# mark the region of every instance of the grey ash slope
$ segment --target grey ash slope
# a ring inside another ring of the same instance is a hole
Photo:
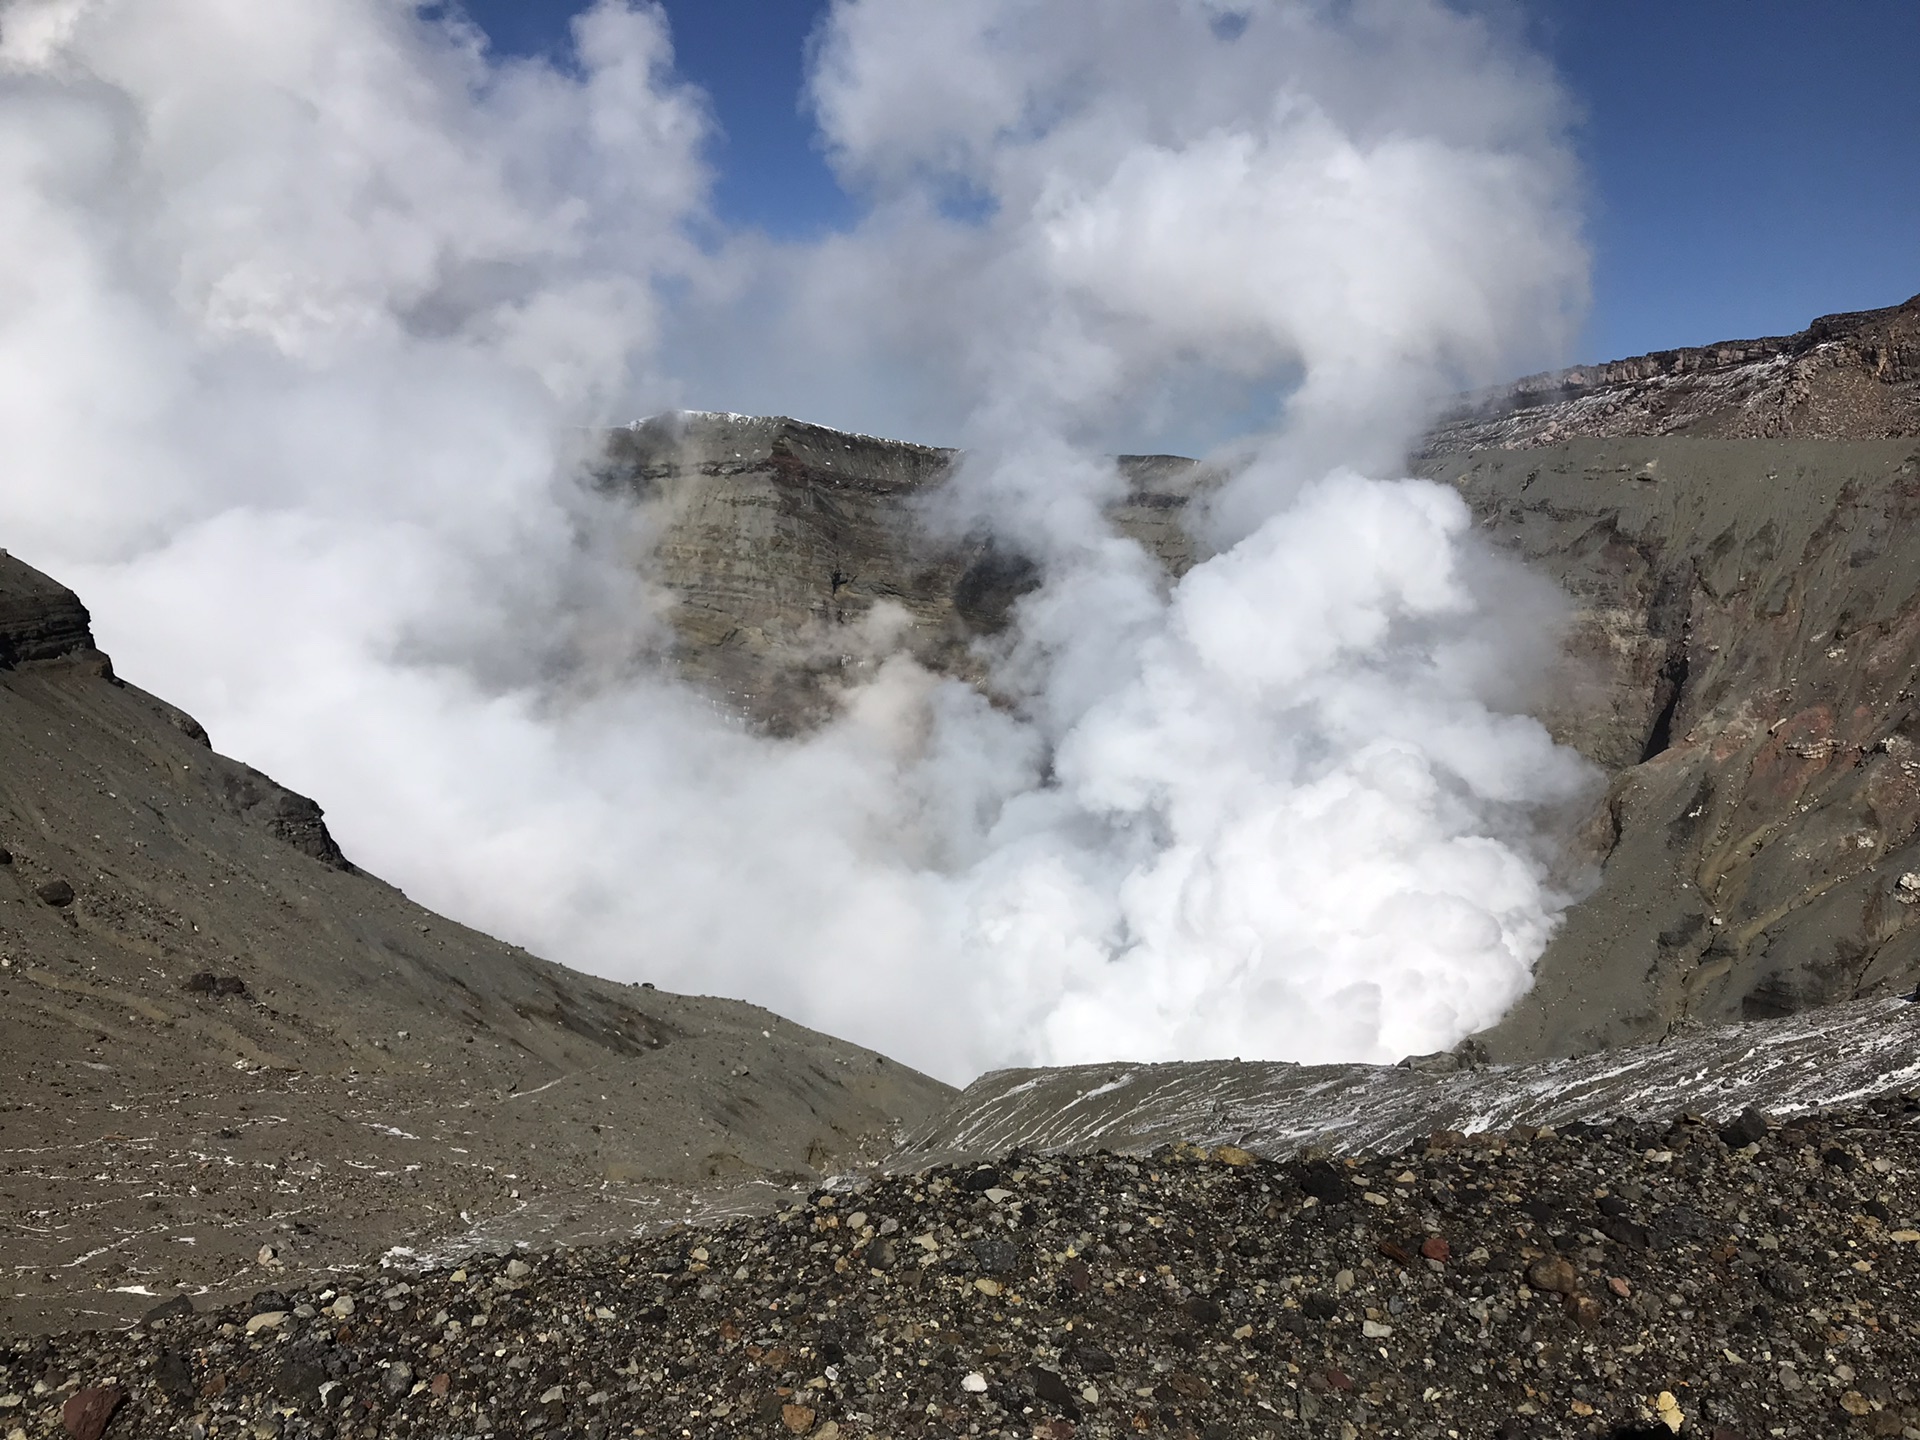
[[[397,1243],[426,1248],[496,1222],[517,1234],[616,1233],[639,1221],[683,1212],[691,1197],[785,1186],[886,1151],[898,1129],[943,1103],[951,1091],[914,1071],[738,1002],[667,995],[584,977],[442,918],[346,863],[314,804],[210,749],[201,728],[174,708],[114,679],[73,594],[13,558],[0,558],[0,915],[0,1329],[136,1314],[176,1286],[258,1286],[261,1245],[292,1272],[354,1263]]]

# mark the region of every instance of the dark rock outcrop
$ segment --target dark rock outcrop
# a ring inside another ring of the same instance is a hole
[[[0,550],[0,672],[18,666],[63,662],[77,665],[99,678],[112,679],[111,662],[95,645],[87,609],[73,590]],[[253,768],[211,753],[205,729],[183,711],[129,687],[121,687],[179,731],[208,749],[223,799],[231,811],[266,830],[277,839],[335,869],[352,869],[326,825],[317,802],[284,788]]]
[[[1437,426],[1427,442],[1431,454],[1544,445],[1573,439],[1663,435],[1739,438],[1844,440],[1920,436],[1920,295],[1897,307],[1820,317],[1798,334],[1655,352],[1634,358],[1536,375],[1474,398]]]
[[[46,575],[0,549],[0,669],[30,663],[95,655],[88,611],[73,592]]]
[[[216,756],[221,762],[220,788],[223,799],[235,814],[260,825],[276,838],[325,865],[338,870],[353,869],[328,829],[320,806],[314,800],[286,789],[251,767]]]

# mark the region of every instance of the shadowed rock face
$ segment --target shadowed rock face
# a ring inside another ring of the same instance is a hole
[[[60,661],[70,673],[112,681],[111,661],[94,646],[88,610],[70,589],[0,550],[0,672]],[[288,790],[252,768],[209,751],[208,760],[216,794],[229,811],[260,826],[280,841],[334,869],[352,869],[326,827],[321,808],[315,801]],[[146,702],[152,714],[203,747],[208,745],[205,729],[183,711],[123,686]]]
[[[1920,436],[1920,295],[1897,307],[1822,317],[1798,334],[1657,352],[1624,360],[1533,376],[1476,398],[1438,426],[1428,442],[1432,454],[1549,444],[1570,439],[1665,435],[1735,438],[1863,439]]]
[[[89,614],[74,592],[0,549],[0,671],[22,664],[94,653]]]

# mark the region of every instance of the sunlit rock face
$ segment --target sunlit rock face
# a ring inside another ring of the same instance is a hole
[[[1033,561],[982,534],[952,533],[929,506],[958,457],[955,451],[842,432],[790,419],[695,412],[648,419],[611,436],[601,482],[653,512],[650,575],[669,591],[676,659],[684,674],[777,734],[806,729],[826,717],[845,682],[859,678],[872,651],[862,630],[879,606],[895,606],[907,623],[901,638],[909,651],[929,668],[985,685],[988,672],[977,643],[1005,630],[1013,603],[1038,582]],[[1192,566],[1196,551],[1178,516],[1204,474],[1183,457],[1127,456],[1119,461],[1130,493],[1110,514],[1118,527],[1150,549],[1173,576]]]
[[[1657,1034],[1677,1019],[1756,1019],[1910,987],[1920,969],[1920,878],[1920,761],[1912,700],[1920,642],[1920,448],[1913,440],[1771,441],[1670,438],[1603,440],[1435,457],[1425,468],[1462,489],[1493,539],[1559,580],[1578,603],[1561,676],[1542,712],[1554,730],[1613,773],[1608,799],[1587,833],[1601,882],[1573,911],[1537,967],[1535,989],[1488,1039],[1497,1054],[1560,1054]]]

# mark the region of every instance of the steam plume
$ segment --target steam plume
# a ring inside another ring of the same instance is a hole
[[[1450,1043],[1510,1005],[1557,919],[1549,820],[1586,786],[1585,770],[1513,709],[1538,634],[1511,600],[1527,584],[1479,552],[1457,496],[1390,475],[1436,396],[1550,358],[1583,298],[1561,99],[1548,73],[1480,21],[1441,4],[837,0],[820,35],[812,97],[833,163],[870,204],[858,228],[804,247],[729,236],[704,249],[704,108],[673,76],[665,18],[652,6],[600,0],[575,23],[578,70],[491,61],[470,27],[375,0],[314,0],[295,12],[194,0],[17,0],[0,11],[0,197],[9,302],[0,313],[0,419],[16,442],[0,476],[0,522],[12,547],[83,588],[124,671],[189,704],[228,747],[323,800],[348,851],[433,904],[588,969],[750,997],[953,1077],[1009,1060],[1210,1054],[1389,1059]],[[818,735],[783,743],[746,733],[654,664],[659,599],[645,584],[646,516],[609,508],[573,481],[595,426],[737,376],[745,404],[901,433],[938,423],[971,449],[933,524],[993,527],[1045,568],[996,664],[1011,712],[894,656]],[[1241,442],[1205,525],[1218,554],[1169,591],[1145,555],[1106,525],[1116,444],[1204,433]]]

